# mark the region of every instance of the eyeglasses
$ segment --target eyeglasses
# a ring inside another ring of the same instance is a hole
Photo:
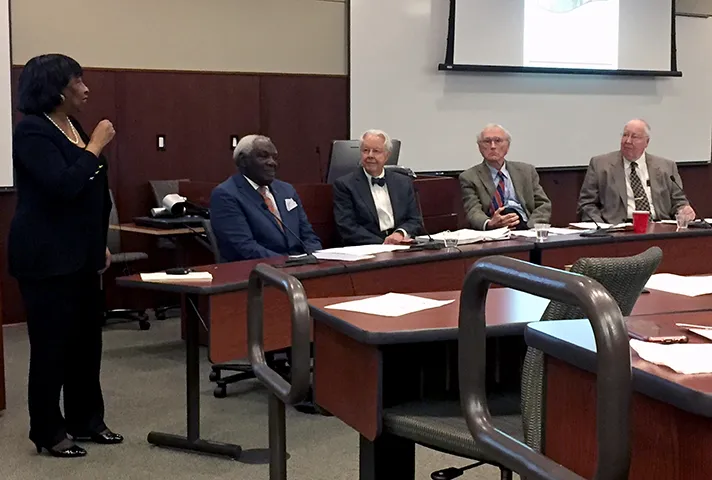
[[[507,140],[499,137],[487,137],[480,140],[479,141],[480,144],[485,145],[489,145],[492,143],[496,144],[494,145],[499,145],[506,141]]]
[[[622,135],[622,139],[626,140],[630,139],[632,141],[638,141],[646,139],[646,136],[644,135],[627,133],[623,133]]]
[[[369,154],[378,155],[384,152],[384,150],[380,149],[376,149],[362,148],[361,151],[362,153],[367,155]]]

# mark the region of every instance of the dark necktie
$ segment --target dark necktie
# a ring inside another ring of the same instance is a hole
[[[505,191],[505,180],[504,175],[501,171],[497,173],[499,179],[490,207],[490,215],[494,215],[495,211],[502,207],[504,205]]]
[[[650,206],[648,198],[641,181],[637,173],[637,162],[631,162],[630,183],[634,195],[635,205],[635,209],[641,211],[650,211]]]
[[[371,184],[374,185],[378,185],[382,187],[383,187],[387,184],[386,183],[385,177],[378,178],[372,177],[371,178]]]

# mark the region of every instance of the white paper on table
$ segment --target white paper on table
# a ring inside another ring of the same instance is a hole
[[[142,281],[151,282],[182,282],[180,281],[196,282],[205,281],[210,282],[213,278],[211,272],[191,272],[182,275],[170,274],[163,272],[157,272],[153,273],[141,273],[140,276]]]
[[[696,328],[687,328],[687,330],[696,334],[704,337],[710,340],[712,340],[712,330],[708,329]]]
[[[435,300],[411,295],[395,293],[391,292],[380,296],[359,300],[350,301],[326,306],[324,308],[356,312],[382,316],[395,317],[409,314],[428,309],[440,307],[454,302],[454,300]]]
[[[581,233],[581,230],[569,228],[552,227],[548,229],[549,235],[562,235],[577,234]],[[511,231],[511,235],[514,236],[528,238],[536,238],[536,232],[533,228],[529,230],[515,230]]]
[[[396,245],[374,244],[372,245],[366,245],[342,247],[317,250],[313,255],[317,258],[322,260],[355,261],[373,258],[377,254],[409,249],[410,245]]]
[[[446,236],[450,235],[457,238],[457,245],[463,245],[487,241],[491,241],[502,240],[510,238],[511,231],[506,227],[503,228],[483,231],[470,229],[462,229],[450,232],[441,232],[431,235],[431,238],[436,241],[444,242]],[[429,241],[429,237],[426,235],[422,235],[415,238],[417,240],[422,242]]]
[[[663,219],[664,220],[660,220],[659,223],[666,224],[678,225],[677,224],[677,220],[673,220]]]
[[[616,228],[623,228],[628,226],[632,226],[632,222],[626,222],[615,224],[616,225],[600,222],[599,222],[597,226],[594,222],[573,222],[568,224],[574,228],[587,229],[598,229],[599,226],[601,229]]]
[[[642,359],[655,364],[669,367],[676,372],[684,374],[699,374],[712,373],[712,343],[686,344],[675,344],[665,345],[631,339],[630,346]]]
[[[712,294],[712,276],[684,276],[664,273],[662,274],[656,274],[652,275],[646,284],[645,288],[693,297],[708,294]]]

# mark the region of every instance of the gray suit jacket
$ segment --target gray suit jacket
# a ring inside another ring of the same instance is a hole
[[[628,218],[627,205],[627,188],[625,176],[624,160],[620,151],[614,151],[591,159],[579,196],[577,213],[582,220],[594,219],[598,222],[617,224]],[[682,189],[682,183],[676,164],[670,160],[646,153],[646,162],[649,176],[652,200],[657,219],[673,219],[678,209],[689,203]],[[676,185],[670,180],[672,175],[675,179]]]
[[[467,219],[472,228],[480,230],[484,229],[485,222],[490,218],[488,213],[495,191],[495,186],[489,169],[485,161],[461,173],[459,177],[464,208]],[[539,182],[539,178],[534,166],[519,162],[506,161],[506,167],[509,173],[518,199],[527,214],[529,227],[533,227],[535,223],[549,223],[551,215],[551,203]]]

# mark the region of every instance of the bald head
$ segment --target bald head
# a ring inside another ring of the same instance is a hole
[[[621,152],[625,160],[634,161],[640,158],[645,151],[649,143],[650,137],[650,127],[648,123],[641,119],[633,119],[624,126],[623,133],[621,139]]]

